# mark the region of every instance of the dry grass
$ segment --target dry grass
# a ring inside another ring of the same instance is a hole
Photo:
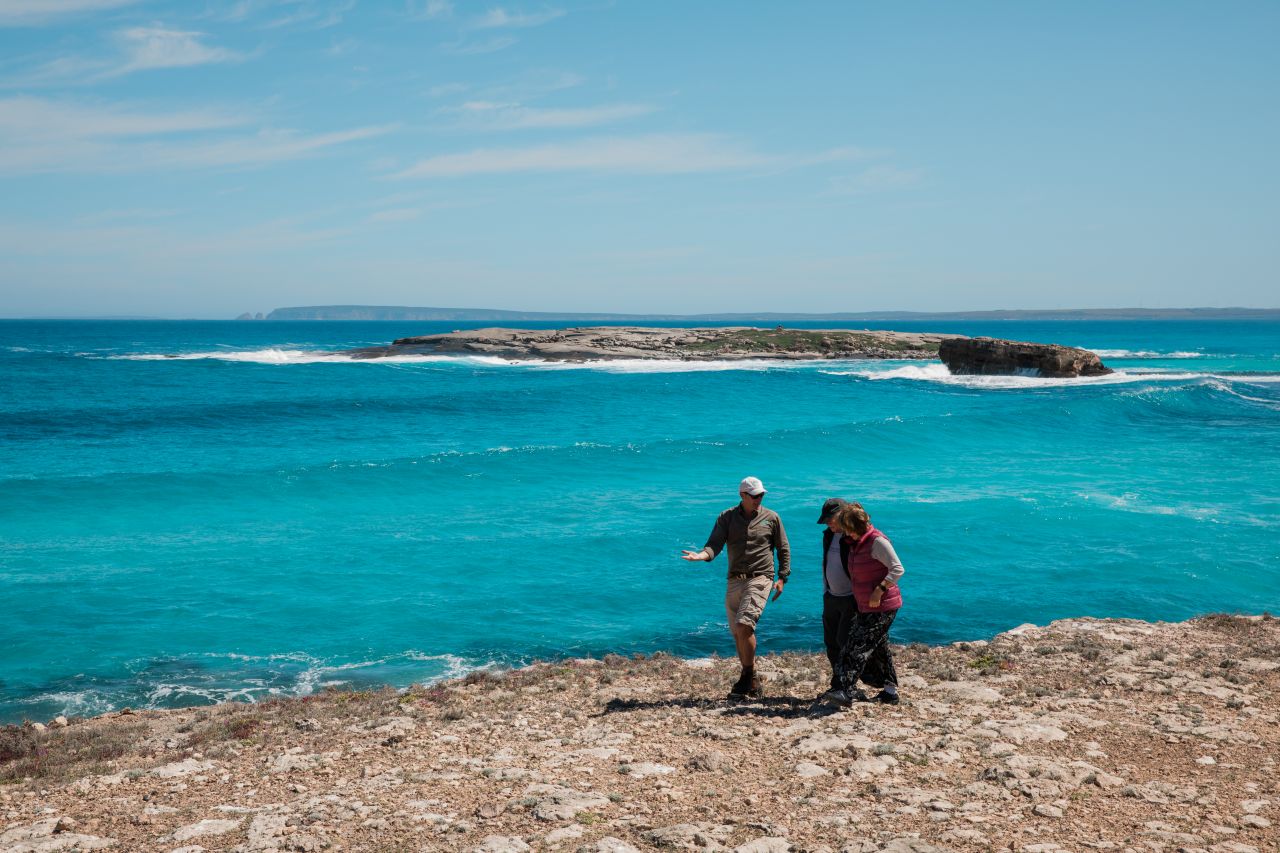
[[[1251,617],[1238,614],[1222,613],[1211,613],[1193,620],[1207,627],[1238,637],[1263,633],[1271,626],[1268,624],[1278,620],[1265,611],[1260,617]]]
[[[40,732],[30,725],[11,725],[0,728],[0,783],[12,783],[28,778],[51,781],[63,781],[100,770],[108,763],[134,752],[149,731],[147,725],[141,722],[107,725],[79,725]]]

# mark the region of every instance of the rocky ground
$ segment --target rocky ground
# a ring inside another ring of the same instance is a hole
[[[723,359],[781,359],[785,360],[865,358],[926,359],[936,358],[943,335],[886,331],[767,329],[744,327],[706,328],[657,328],[612,326],[545,330],[491,328],[398,339],[388,346],[346,351],[349,356],[360,359],[427,353],[490,355],[504,358],[573,361],[616,359],[718,360]]]
[[[579,850],[899,851],[1276,851],[1280,846],[1280,619],[1217,616],[1176,624],[1084,619],[1016,629],[987,642],[900,649],[904,704],[833,709],[811,701],[827,683],[826,659],[805,655],[767,656],[768,698],[734,705],[721,698],[737,671],[727,660],[687,661],[665,656],[551,663],[398,692],[333,693],[261,704],[131,713],[0,729],[0,850],[276,851]]]

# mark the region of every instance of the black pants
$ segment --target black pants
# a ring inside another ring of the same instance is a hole
[[[853,691],[859,679],[874,688],[882,688],[889,684],[896,686],[898,682],[888,642],[888,631],[898,611],[856,613],[847,638],[840,655],[839,674],[843,689]]]
[[[827,655],[831,666],[832,674],[831,686],[835,689],[843,688],[839,677],[839,667],[840,657],[857,612],[856,601],[853,596],[835,596],[824,592],[823,601],[823,637]]]

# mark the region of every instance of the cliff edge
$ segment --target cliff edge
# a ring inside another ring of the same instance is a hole
[[[336,692],[259,704],[131,713],[0,729],[0,850],[15,853],[61,850],[182,851],[583,851],[688,850],[937,853],[950,850],[1056,851],[1274,851],[1280,840],[1280,619],[1213,616],[1176,624],[1080,619],[1017,628],[986,642],[906,647],[898,654],[904,704],[838,710],[812,702],[828,680],[825,657],[787,654],[767,657],[759,665],[769,678],[766,699],[734,705],[721,698],[737,670],[725,659],[688,661],[668,656],[548,663],[402,691]]]

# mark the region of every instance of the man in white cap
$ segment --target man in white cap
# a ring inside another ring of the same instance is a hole
[[[777,513],[761,505],[767,491],[757,477],[747,477],[741,481],[739,489],[740,503],[724,511],[719,515],[704,547],[697,551],[683,550],[683,559],[691,561],[711,561],[727,544],[728,548],[728,582],[725,603],[730,626],[743,672],[730,691],[730,698],[757,697],[761,696],[761,682],[754,670],[756,647],[756,626],[772,591],[774,601],[780,596],[790,573],[790,549],[784,528]],[[777,556],[777,580],[774,579],[774,552]]]

